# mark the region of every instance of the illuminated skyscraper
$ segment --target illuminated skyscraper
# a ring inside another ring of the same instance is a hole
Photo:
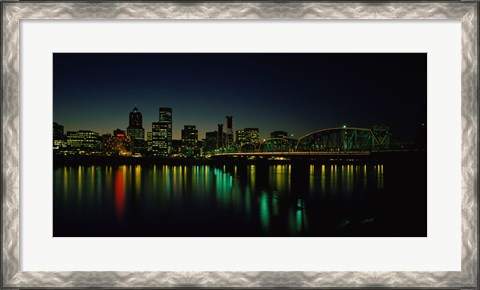
[[[234,141],[233,126],[233,116],[226,116],[226,139],[225,146],[228,147],[234,145]]]
[[[153,122],[152,125],[152,151],[154,155],[159,156],[164,156],[168,155],[169,151],[168,150],[168,141],[167,143],[168,135],[168,124],[159,122]]]
[[[244,130],[237,130],[236,133],[236,144],[240,146],[242,146],[245,142],[245,134]]]
[[[237,130],[236,133],[236,143],[241,146],[242,146],[249,143],[254,144],[259,144],[259,129],[257,128],[246,128],[243,130]]]
[[[240,145],[241,150],[246,152],[250,151],[254,151],[258,148],[259,144],[259,129],[257,128],[244,128],[246,129],[236,131],[236,143],[239,147]]]
[[[225,133],[223,131],[223,124],[218,124],[217,137],[217,149],[219,148],[223,148],[225,143]]]
[[[167,154],[169,154],[172,150],[172,109],[170,108],[159,108],[159,120],[160,126],[162,130],[166,130],[165,133],[165,137],[163,133],[162,132],[160,141],[165,143],[160,147],[165,148]]]
[[[198,131],[194,125],[185,125],[181,132],[182,138],[182,153],[186,156],[193,156],[195,155],[195,151],[198,140]]]
[[[130,112],[129,117],[129,125],[127,128],[127,135],[133,140],[145,140],[145,135],[144,130],[142,126],[142,115],[139,111],[137,107],[134,107],[132,111]]]
[[[129,115],[129,127],[140,128],[142,127],[142,115],[139,111],[137,107],[135,106]]]
[[[218,134],[217,131],[214,131],[210,132],[206,132],[204,147],[205,152],[211,152],[216,149],[217,149],[217,138]]]
[[[152,151],[152,132],[147,132],[147,151]]]
[[[129,115],[129,125],[127,128],[127,134],[131,141],[131,149],[133,153],[145,153],[147,150],[147,144],[145,141],[145,131],[142,125],[142,115],[139,111],[137,107],[135,106]]]

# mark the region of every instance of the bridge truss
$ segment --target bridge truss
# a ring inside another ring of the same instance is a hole
[[[259,150],[259,152],[290,152],[295,151],[296,146],[297,144],[297,140],[293,139],[279,138],[270,138],[260,143]]]
[[[260,143],[252,143],[248,142],[241,145],[234,145],[227,148],[222,148],[216,149],[211,153],[216,154],[245,153],[292,152],[347,152],[362,151],[362,152],[375,150],[390,149],[390,134],[387,127],[374,127],[373,129],[349,127],[342,127],[338,128],[331,128],[319,130],[308,134],[298,139],[280,138],[273,138],[267,139]]]
[[[307,152],[312,151],[318,152],[321,151],[327,152],[356,151],[367,151],[379,149],[387,149],[389,141],[386,135],[382,135],[382,138],[378,138],[371,129],[361,128],[333,128],[325,129],[313,132],[301,137],[298,141],[295,151]]]

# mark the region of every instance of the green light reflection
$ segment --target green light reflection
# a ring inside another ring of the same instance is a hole
[[[267,232],[268,232],[270,224],[270,215],[268,201],[268,195],[266,191],[262,191],[261,195],[260,196],[260,216],[262,227],[266,233]]]
[[[300,232],[302,230],[303,218],[303,214],[302,210],[297,210],[296,215],[296,226],[297,232]]]
[[[245,203],[246,214],[250,219],[251,211],[251,190],[248,184],[245,188]]]

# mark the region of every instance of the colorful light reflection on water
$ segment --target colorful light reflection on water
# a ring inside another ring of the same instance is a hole
[[[396,222],[398,218],[389,215],[385,209],[401,199],[398,194],[397,178],[391,178],[392,184],[384,184],[389,176],[388,168],[381,164],[320,164],[301,166],[283,164],[263,166],[252,165],[215,167],[204,165],[181,166],[155,165],[94,166],[58,167],[54,169],[54,236],[344,236],[376,236],[389,235],[382,224]],[[409,236],[417,235],[423,231],[416,229]],[[400,202],[403,207],[410,203]]]

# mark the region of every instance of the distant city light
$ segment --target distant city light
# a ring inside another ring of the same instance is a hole
[[[347,128],[347,125],[343,125],[343,128]]]

